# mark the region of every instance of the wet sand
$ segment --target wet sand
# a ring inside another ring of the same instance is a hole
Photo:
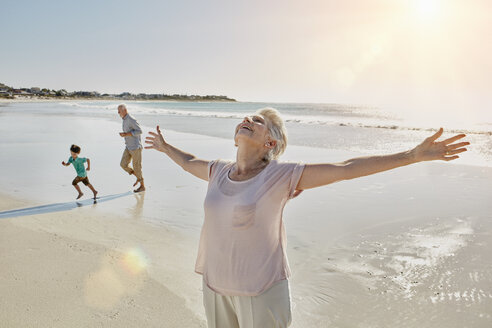
[[[302,250],[294,250],[291,259],[296,259],[293,264],[296,268],[292,281],[296,287],[294,293],[299,303],[298,310],[314,328],[324,317],[327,327],[488,327],[492,319],[492,273],[491,269],[492,257],[489,252],[492,246],[492,224],[489,218],[483,220],[468,218],[449,220],[434,219],[429,222],[402,229],[395,227],[392,232],[382,234],[374,229],[361,235],[358,242],[341,244],[325,249],[322,257],[313,252],[307,258]],[[318,262],[317,267],[311,264]]]

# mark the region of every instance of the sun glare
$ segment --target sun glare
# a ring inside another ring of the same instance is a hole
[[[425,21],[430,21],[434,20],[440,15],[441,11],[441,5],[439,0],[416,0],[412,3],[414,3],[416,12],[419,19]]]

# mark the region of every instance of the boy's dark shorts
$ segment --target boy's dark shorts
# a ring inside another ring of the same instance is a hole
[[[88,177],[81,177],[77,176],[72,182],[72,185],[76,185],[80,182],[81,182],[85,185],[87,186],[90,183]]]

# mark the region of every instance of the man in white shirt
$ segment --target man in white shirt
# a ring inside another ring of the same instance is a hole
[[[145,190],[144,182],[142,174],[142,150],[141,137],[142,131],[137,121],[133,117],[128,114],[126,105],[122,104],[118,106],[118,115],[123,119],[122,126],[123,132],[119,132],[120,136],[125,138],[125,149],[123,153],[120,165],[127,173],[135,175],[137,179],[133,186],[136,186],[139,182],[140,184],[139,188],[135,189],[134,192],[141,192]],[[133,168],[129,166],[131,161],[133,165]]]

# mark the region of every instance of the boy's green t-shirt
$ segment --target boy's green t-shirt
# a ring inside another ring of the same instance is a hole
[[[72,163],[77,173],[77,176],[82,177],[87,177],[86,169],[84,163],[88,160],[85,158],[77,157],[75,160],[70,156],[68,163]]]

